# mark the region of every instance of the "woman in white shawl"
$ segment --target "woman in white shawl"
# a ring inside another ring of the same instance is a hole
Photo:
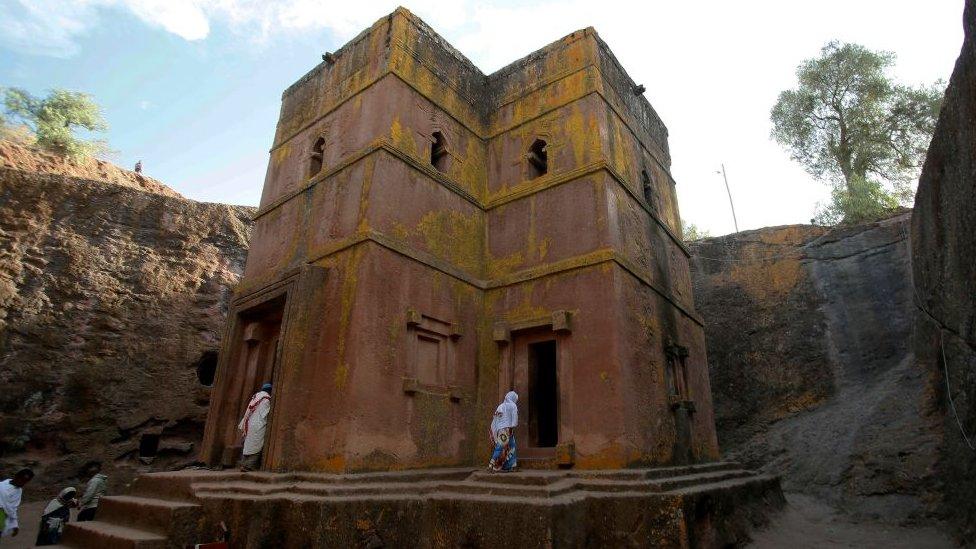
[[[38,534],[35,545],[40,546],[59,544],[66,523],[70,521],[70,508],[77,506],[75,487],[67,487],[60,492],[57,498],[53,499],[44,510],[41,520]]]
[[[254,395],[249,403],[245,413],[238,426],[243,438],[243,448],[240,471],[251,471],[256,469],[260,466],[261,456],[265,440],[266,429],[271,406],[271,397],[272,383],[265,383],[258,392]]]
[[[506,395],[504,400],[497,408],[494,414],[490,429],[490,437],[495,447],[488,465],[488,470],[492,472],[510,472],[517,466],[516,453],[515,428],[518,424],[518,411],[516,403],[519,395],[514,391],[509,391]]]

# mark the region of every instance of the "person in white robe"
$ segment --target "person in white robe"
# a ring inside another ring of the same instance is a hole
[[[24,468],[17,472],[13,478],[7,479],[0,482],[0,521],[4,527],[0,536],[17,536],[19,532],[18,511],[22,497],[22,489],[34,476],[32,469]]]
[[[251,471],[259,468],[264,444],[268,419],[271,407],[271,395],[272,385],[266,382],[257,393],[251,398],[244,415],[238,426],[243,436],[243,448],[240,471]]]
[[[517,466],[516,452],[515,429],[518,424],[518,409],[516,403],[519,395],[514,391],[509,391],[502,402],[495,411],[490,428],[490,435],[494,448],[488,467],[490,472],[512,472]]]

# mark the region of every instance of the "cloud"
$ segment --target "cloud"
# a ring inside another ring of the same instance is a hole
[[[283,34],[299,32],[331,31],[340,41],[351,38],[378,18],[395,9],[400,2],[393,0],[361,0],[353,2],[318,0],[79,0],[7,0],[0,4],[0,45],[23,53],[59,57],[71,57],[79,52],[78,40],[113,12],[128,12],[149,26],[158,28],[189,41],[207,39],[214,24],[222,24],[238,35],[252,41],[264,42]],[[415,0],[412,5],[425,19],[440,29],[453,29],[468,22],[471,14],[465,1],[445,3],[435,0]]]
[[[56,0],[39,0],[31,1],[13,0],[9,2],[0,2],[0,44],[20,52],[57,57],[69,57],[77,53],[79,49],[75,39],[94,25],[97,20],[97,14],[91,5],[85,2],[75,3],[63,3]]]
[[[206,38],[210,31],[210,16],[208,3],[192,0],[128,0],[121,3],[123,7],[127,8],[147,24],[159,27],[189,41],[198,40]]]

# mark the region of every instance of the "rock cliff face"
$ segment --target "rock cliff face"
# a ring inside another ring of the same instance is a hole
[[[937,453],[936,414],[928,372],[917,365],[911,351],[913,313],[908,232],[911,215],[906,213],[876,223],[837,229],[806,226],[773,227],[693,243],[696,306],[704,318],[720,445],[727,457],[783,474],[784,489],[814,494],[856,515],[900,522],[926,519],[937,511],[933,469]]]
[[[209,389],[198,381],[197,366],[205,376],[214,363],[231,289],[243,270],[252,209],[184,200],[164,186],[138,190],[137,185],[92,181],[61,175],[0,168],[0,387],[0,472],[31,464],[39,474],[30,491],[39,497],[55,485],[73,481],[87,460],[103,460],[116,489],[138,472],[152,468],[168,468],[193,460],[207,410]]]
[[[962,542],[976,543],[976,385],[976,49],[976,0],[967,0],[963,19],[966,38],[949,84],[933,140],[930,145],[917,192],[912,227],[913,269],[917,293],[915,353],[921,366],[937,379],[936,403],[942,415],[940,426],[945,434],[939,458],[938,478],[944,488],[944,509]]]
[[[71,176],[86,180],[101,181],[165,196],[183,198],[180,194],[157,180],[119,167],[109,162],[94,158],[75,160],[36,149],[8,140],[0,140],[0,168],[8,168],[21,171]]]

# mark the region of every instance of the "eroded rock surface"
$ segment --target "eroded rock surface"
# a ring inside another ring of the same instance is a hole
[[[912,226],[913,269],[917,292],[915,351],[921,366],[936,379],[936,402],[941,414],[940,428],[945,434],[939,457],[939,480],[944,489],[944,508],[961,541],[976,544],[976,407],[976,0],[967,0],[963,19],[966,38],[949,84],[933,140],[930,145],[917,193]]]
[[[835,229],[807,226],[773,227],[693,243],[696,305],[704,318],[720,445],[726,456],[765,470],[783,473],[784,489],[813,494],[856,515],[904,523],[930,519],[938,511],[933,503],[938,499],[933,472],[939,439],[933,428],[938,421],[927,371],[917,365],[911,351],[913,312],[908,234],[911,215],[906,213],[875,223]]]
[[[96,158],[74,159],[39,150],[10,140],[0,140],[0,168],[8,168],[28,172],[46,173],[71,176],[87,180],[102,181],[166,196],[183,198],[179,193],[154,178],[118,167],[110,162]]]
[[[91,181],[67,176],[0,168],[0,385],[0,472],[30,464],[39,474],[28,495],[49,498],[54,486],[73,481],[86,460],[103,460],[116,490],[139,471],[170,468],[193,460],[207,410],[209,390],[198,381],[197,362],[215,362],[230,293],[243,268],[252,212],[251,208],[201,203],[113,183]],[[155,453],[153,461],[139,458],[141,441],[144,454]]]

